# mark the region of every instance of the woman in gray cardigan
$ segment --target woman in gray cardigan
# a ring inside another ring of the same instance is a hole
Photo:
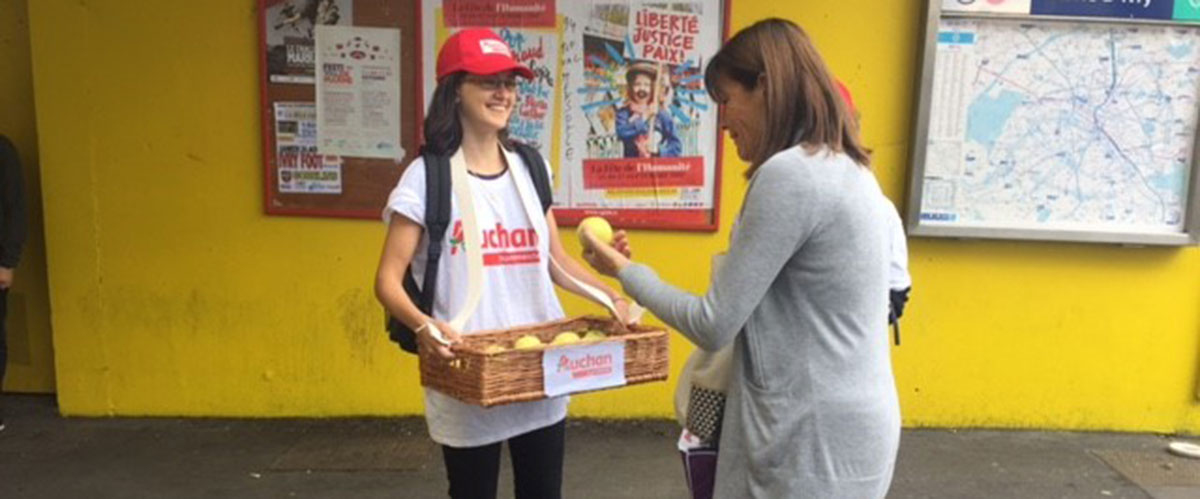
[[[734,141],[740,158],[749,163],[750,184],[732,234],[729,251],[704,296],[690,295],[660,280],[651,268],[628,260],[628,240],[619,232],[613,248],[589,239],[585,257],[599,272],[619,278],[626,292],[703,349],[715,351],[732,342],[736,344],[719,447],[715,493],[718,498],[884,498],[891,481],[900,433],[900,418],[886,335],[888,236],[885,200],[869,168],[869,157],[826,66],[802,29],[787,20],[767,19],[738,32],[707,64],[704,80],[711,95],[723,107],[722,126]]]

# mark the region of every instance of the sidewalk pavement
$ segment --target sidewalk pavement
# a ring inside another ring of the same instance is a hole
[[[439,450],[429,441],[421,418],[262,420],[136,418],[102,419],[61,418],[52,396],[5,396],[8,428],[0,433],[0,498],[384,498],[444,498],[446,487]],[[1169,438],[1146,434],[965,430],[905,430],[890,498],[1107,498],[1200,499],[1200,461],[1171,456],[1164,451]],[[568,498],[687,498],[679,457],[674,448],[678,430],[672,421],[603,421],[571,419],[568,424],[564,495]],[[511,476],[504,463],[500,497],[511,497]]]

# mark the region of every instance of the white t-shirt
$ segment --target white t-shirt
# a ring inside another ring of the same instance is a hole
[[[561,319],[564,313],[553,287],[549,271],[549,235],[545,217],[530,219],[529,212],[542,214],[528,169],[516,153],[504,151],[509,168],[496,178],[469,177],[481,239],[485,280],[479,305],[463,328],[462,334]],[[453,447],[475,447],[493,443],[556,423],[565,417],[569,397],[564,397],[485,408],[464,403],[435,390],[425,388],[425,412],[431,438],[437,443]],[[467,264],[459,203],[454,199],[451,204],[451,221],[443,241],[444,248],[440,259],[433,313],[434,318],[449,321],[464,305],[467,298]],[[424,226],[426,181],[424,161],[420,157],[409,165],[389,197],[383,216],[386,223],[396,213]],[[413,258],[412,269],[417,283],[422,283],[425,269],[428,238],[423,235]],[[525,182],[533,198],[530,212],[525,210],[516,182]]]
[[[889,236],[891,241],[890,247],[891,251],[888,278],[889,290],[903,290],[912,287],[912,281],[908,269],[908,255],[906,237],[901,219],[895,206],[888,198],[884,197],[887,212]]]

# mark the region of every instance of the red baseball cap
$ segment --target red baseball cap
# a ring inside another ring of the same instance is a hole
[[[515,59],[508,44],[492,30],[484,28],[473,28],[459,31],[450,36],[440,50],[437,61],[436,69],[437,81],[442,80],[445,76],[460,71],[478,75],[489,75],[511,70],[528,80],[534,77],[533,72]]]

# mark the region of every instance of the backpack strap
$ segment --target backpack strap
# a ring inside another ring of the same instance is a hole
[[[405,272],[403,287],[408,296],[415,297],[415,304],[422,312],[431,315],[435,297],[438,272],[438,263],[443,250],[441,242],[450,223],[451,200],[448,157],[428,152],[422,152],[426,177],[426,201],[424,217],[425,230],[429,241],[426,254],[427,260],[422,286],[418,286],[410,266]],[[389,315],[387,328],[391,339],[398,344],[402,350],[415,354],[418,350],[415,334],[395,318]]]
[[[427,314],[431,312],[435,294],[439,262],[443,249],[442,241],[450,223],[451,213],[451,184],[449,176],[449,160],[446,156],[430,153],[423,153],[426,178],[426,198],[425,223],[428,240],[427,251],[427,260],[424,276],[424,284],[421,289],[421,309]]]
[[[422,285],[418,286],[410,268],[406,270],[403,282],[404,289],[410,297],[415,297],[418,310],[431,315],[435,297],[439,263],[443,248],[441,243],[450,224],[452,196],[449,157],[422,150],[426,182],[426,201],[424,217],[425,232],[428,239],[426,266]],[[543,210],[548,211],[552,204],[552,192],[544,160],[535,148],[518,142],[514,142],[516,150],[528,167]],[[416,336],[395,318],[389,316],[388,328],[392,339],[404,350],[411,353],[417,353]]]
[[[514,140],[513,144],[516,151],[528,167],[530,175],[532,179],[544,212],[548,212],[553,203],[553,197],[550,182],[545,163],[539,151],[535,148],[531,146]]]

